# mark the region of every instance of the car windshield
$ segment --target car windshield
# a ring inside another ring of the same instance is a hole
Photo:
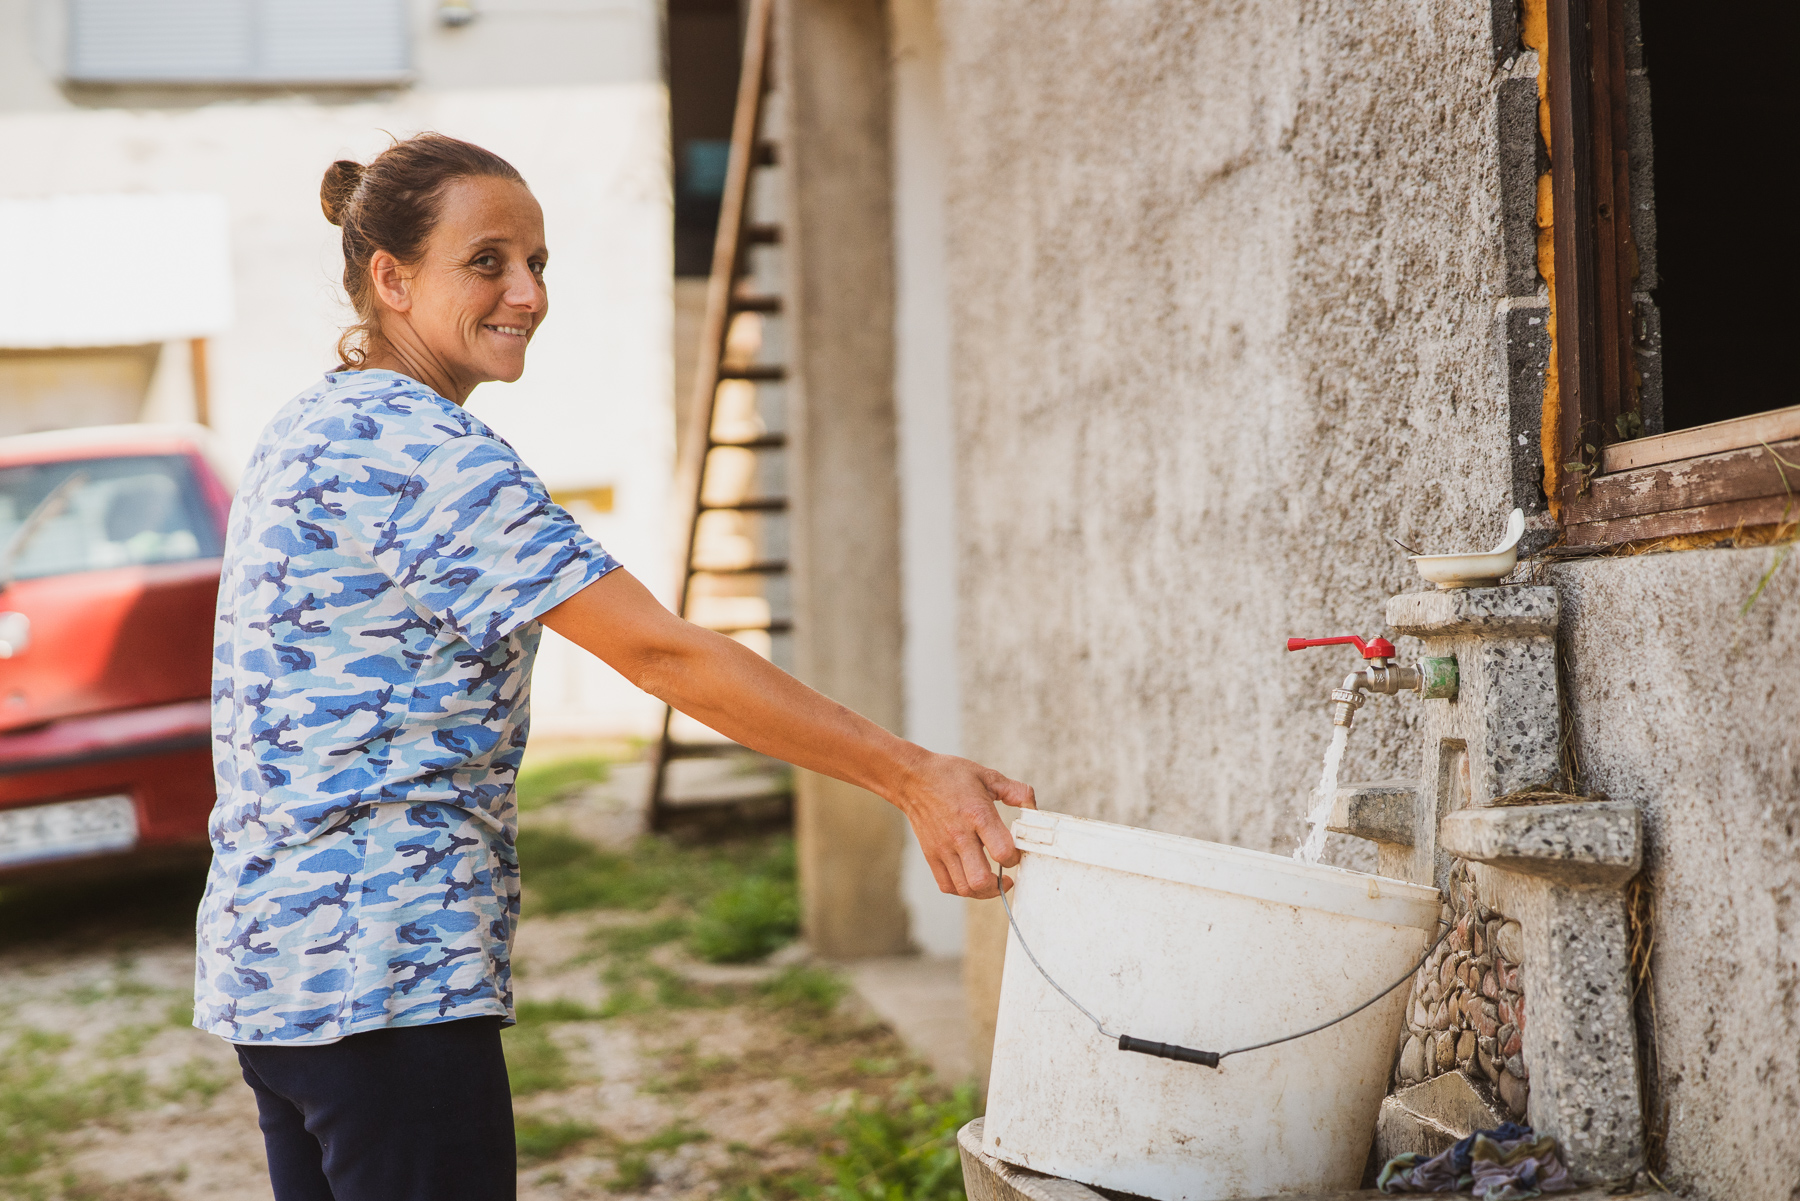
[[[141,455],[0,467],[0,558],[44,500],[61,487],[63,491],[15,550],[9,573],[0,562],[0,577],[27,579],[114,567],[212,557],[221,553],[221,538],[197,487],[190,463],[181,455]]]

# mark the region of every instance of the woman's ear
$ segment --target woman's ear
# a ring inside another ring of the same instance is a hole
[[[386,250],[379,250],[372,256],[369,268],[373,285],[377,296],[385,306],[397,312],[409,312],[411,306],[410,279],[396,258]]]

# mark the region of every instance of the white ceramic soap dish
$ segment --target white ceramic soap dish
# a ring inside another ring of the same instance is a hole
[[[1494,586],[1517,565],[1517,545],[1524,531],[1525,521],[1522,510],[1515,508],[1510,514],[1503,540],[1489,552],[1481,553],[1414,555],[1409,557],[1421,576],[1441,589],[1450,589]]]

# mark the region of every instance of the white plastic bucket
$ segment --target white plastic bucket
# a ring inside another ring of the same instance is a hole
[[[1181,837],[1043,812],[1026,812],[1012,826],[1024,858],[1011,896],[1018,926],[1046,971],[1115,1034],[1218,1052],[1288,1035],[1336,1017],[1392,985],[1424,954],[1439,916],[1439,896],[1429,887]],[[1396,1049],[1408,990],[1402,986],[1353,1018],[1302,1039],[1224,1059],[1218,1069],[1121,1051],[1046,983],[1009,930],[983,1143],[989,1154],[1030,1169],[1163,1201],[1202,1201],[1357,1187]]]

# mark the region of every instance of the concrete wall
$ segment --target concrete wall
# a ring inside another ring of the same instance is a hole
[[[1433,5],[1293,9],[1290,5],[1111,4],[1060,8],[1054,21],[1022,4],[943,2],[950,137],[949,244],[961,481],[965,746],[973,756],[1033,780],[1045,805],[1273,850],[1292,847],[1329,729],[1323,698],[1354,660],[1345,649],[1284,654],[1286,636],[1378,632],[1385,597],[1406,586],[1411,571],[1386,535],[1444,550],[1494,537],[1509,499],[1501,367],[1490,346],[1492,311],[1502,292],[1486,11]],[[1411,709],[1382,698],[1359,717],[1345,778],[1392,774]]]
[[[1578,752],[1588,788],[1638,805],[1645,816],[1648,878],[1655,894],[1653,980],[1655,1036],[1648,1050],[1662,1059],[1652,1103],[1666,1108],[1670,1186],[1730,1201],[1788,1201],[1800,1176],[1800,876],[1800,758],[1795,719],[1800,710],[1800,562],[1772,548],[1703,551],[1584,562],[1559,568],[1551,575],[1564,604],[1564,655]],[[1780,563],[1747,613],[1742,609],[1763,576]]]
[[[670,229],[666,90],[660,78],[659,10],[655,0],[577,0],[551,7],[511,0],[483,4],[476,22],[456,31],[436,25],[434,4],[414,4],[417,85],[409,89],[275,95],[215,89],[71,89],[58,81],[62,5],[51,0],[0,0],[0,139],[8,148],[0,196],[135,192],[204,192],[223,196],[229,208],[236,318],[210,345],[211,408],[226,454],[241,461],[272,411],[331,366],[337,329],[346,320],[337,232],[318,213],[318,177],[334,157],[371,157],[394,136],[432,128],[486,145],[517,164],[544,206],[551,249],[552,310],[522,382],[478,389],[470,407],[509,438],[555,490],[613,487],[613,512],[576,511],[593,533],[654,589],[666,594],[673,580],[667,523],[673,452]],[[661,708],[591,657],[548,633],[534,688],[536,729],[540,734],[649,733]],[[183,418],[165,398],[152,400],[156,417]]]
[[[792,493],[796,669],[801,679],[892,731],[903,725],[901,563],[895,415],[892,128],[888,81],[888,28],[880,0],[792,0],[777,7],[777,62],[785,123],[782,146],[788,201],[783,245],[792,322],[792,395],[789,476]],[[907,916],[899,888],[908,829],[899,811],[871,793],[803,771],[797,778],[796,836],[806,939],[821,954],[844,958],[899,953],[909,946]]]
[[[1486,4],[1361,5],[1152,2],[1045,6],[1017,0],[940,0],[946,101],[948,266],[959,465],[961,660],[965,753],[1033,783],[1045,807],[1280,852],[1294,847],[1329,729],[1323,698],[1353,662],[1346,650],[1282,651],[1286,636],[1380,632],[1385,598],[1418,585],[1388,534],[1431,552],[1485,545],[1531,482],[1514,472],[1504,330],[1510,309],[1500,128],[1508,72],[1498,70]],[[1710,1199],[1792,1198],[1800,1104],[1794,1056],[1800,957],[1791,932],[1800,854],[1800,779],[1794,763],[1796,565],[1782,567],[1746,618],[1736,613],[1777,551],[1698,551],[1560,566],[1570,703],[1590,787],[1645,805],[1658,910],[1655,996],[1671,1177]],[[1413,699],[1375,697],[1359,715],[1342,776],[1346,782],[1410,774],[1419,714]],[[977,1019],[990,1021],[1000,916],[986,905],[972,919],[968,965]],[[1336,861],[1372,867],[1372,854],[1336,843]]]
[[[889,0],[892,69],[895,277],[895,402],[898,443],[903,641],[904,735],[911,740],[941,753],[961,754],[961,702],[957,660],[956,445],[951,400],[949,302],[944,253],[944,122],[941,50],[934,0]],[[930,955],[955,956],[963,951],[965,901],[940,892],[909,828],[908,848],[902,859],[902,887],[913,943]]]

